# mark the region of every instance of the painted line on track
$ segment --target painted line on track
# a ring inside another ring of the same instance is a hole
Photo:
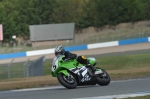
[[[35,91],[48,90],[52,89],[65,88],[62,86],[52,86],[52,87],[38,88],[32,88],[22,89],[14,90],[4,91],[0,91],[0,94],[4,94],[18,92],[24,92],[31,91]]]
[[[145,96],[150,95],[150,91],[145,91],[147,92],[142,92],[130,93],[126,94],[112,95],[105,96],[91,97],[77,98],[71,98],[74,99],[115,99],[118,98],[116,99],[120,98],[118,99],[125,98],[134,97],[141,96]]]

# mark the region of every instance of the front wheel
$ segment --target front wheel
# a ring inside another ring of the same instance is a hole
[[[102,73],[97,75],[97,83],[102,86],[105,86],[109,84],[110,82],[110,77],[108,73],[103,69],[100,69],[104,72]]]
[[[77,82],[75,78],[72,74],[69,74],[69,76],[65,76],[63,73],[59,73],[57,76],[58,81],[64,86],[69,89],[73,89],[77,87]]]

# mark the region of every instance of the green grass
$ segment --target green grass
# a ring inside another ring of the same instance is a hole
[[[44,64],[44,74],[47,75],[51,75],[51,68],[52,64],[51,61],[46,61]]]
[[[150,95],[146,96],[142,96],[129,98],[122,98],[125,99],[150,99]]]
[[[116,56],[107,57],[97,58],[97,59],[99,63],[99,66],[102,68],[109,70],[123,69],[128,68],[128,69],[131,68],[147,67],[150,67],[150,53],[146,53],[148,54],[140,54],[132,55]]]
[[[8,70],[7,72],[8,68],[7,66],[0,66],[0,79],[7,79],[8,77]]]

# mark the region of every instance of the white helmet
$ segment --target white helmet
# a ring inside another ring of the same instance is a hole
[[[65,52],[65,50],[63,46],[61,44],[59,47],[58,45],[55,49],[55,55],[63,55]]]

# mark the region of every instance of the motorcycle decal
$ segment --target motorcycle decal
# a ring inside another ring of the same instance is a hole
[[[80,68],[80,71],[79,71],[83,78],[87,72],[87,68],[84,66]]]
[[[87,72],[87,69],[84,69],[84,70],[82,73],[83,78]]]
[[[91,78],[88,74],[84,74],[86,75],[82,78],[84,79],[81,79],[81,82],[90,81],[91,79]]]
[[[76,74],[78,70],[77,68],[72,68],[70,69],[69,70]]]
[[[68,69],[73,72],[79,76],[81,77],[81,82],[90,81],[91,79],[92,78],[88,75],[88,71],[86,67],[85,66],[78,68],[74,68]]]
[[[79,69],[83,71],[86,70],[86,67],[84,66]]]
[[[52,69],[53,67],[53,70],[56,70],[56,65],[53,65]]]
[[[80,70],[82,68],[76,67],[74,68],[68,69],[71,71],[75,73],[76,75]]]
[[[53,73],[57,68],[58,66],[58,58],[56,56],[53,61],[52,69]]]
[[[88,70],[84,65],[82,68],[81,66],[79,73],[80,71],[81,77],[82,77],[81,82],[83,82],[91,80],[91,78],[88,74]]]

